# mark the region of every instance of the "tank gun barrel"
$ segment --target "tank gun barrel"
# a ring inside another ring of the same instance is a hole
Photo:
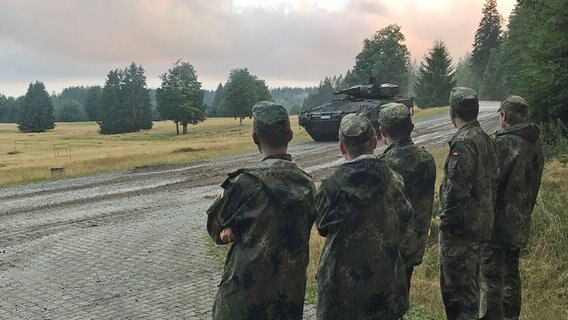
[[[346,94],[354,98],[361,98],[374,99],[392,97],[396,96],[399,92],[399,88],[397,85],[386,83],[379,85],[374,84],[368,85],[358,85],[347,88],[341,89],[334,92],[336,94]]]

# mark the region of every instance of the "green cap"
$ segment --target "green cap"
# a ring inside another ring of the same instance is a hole
[[[262,101],[255,104],[252,109],[253,123],[253,131],[259,133],[288,133],[290,129],[290,122],[287,110],[281,105],[268,101]]]
[[[512,95],[514,96],[510,96],[501,102],[500,108],[499,111],[503,110],[506,111],[510,111],[519,113],[523,115],[527,115],[529,107],[528,104],[525,99],[519,96],[518,96]]]
[[[339,131],[339,139],[349,146],[357,146],[362,144],[370,140],[375,133],[373,126],[370,120],[366,117],[362,115],[353,114],[349,114],[342,119],[340,124]]]
[[[451,89],[450,98],[450,107],[454,108],[465,109],[479,109],[479,104],[477,94],[473,89],[465,87],[455,87]]]
[[[380,125],[388,129],[393,129],[404,128],[408,126],[412,123],[411,117],[409,109],[406,105],[399,103],[392,102],[381,106],[378,119]]]

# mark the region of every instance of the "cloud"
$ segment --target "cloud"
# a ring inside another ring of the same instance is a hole
[[[22,82],[22,89],[17,94],[23,94],[30,81],[41,80],[50,79],[59,83],[97,79],[101,85],[109,70],[124,67],[133,61],[144,66],[151,86],[159,86],[158,76],[166,71],[178,58],[193,63],[204,86],[215,89],[217,83],[225,81],[230,70],[234,68],[247,67],[271,86],[317,84],[324,76],[343,73],[354,65],[354,58],[361,49],[363,40],[390,23],[398,23],[406,37],[406,42],[415,59],[421,59],[436,38],[444,40],[455,58],[470,50],[474,32],[478,23],[483,1],[450,1],[435,11],[425,12],[409,1],[371,0],[348,0],[340,11],[321,8],[314,0],[296,1],[297,5],[281,5],[273,7],[253,6],[236,6],[229,0],[110,0],[88,1],[54,0],[4,0],[0,14],[0,64],[3,68],[0,78],[0,92],[6,91],[7,83],[13,92],[14,82]]]

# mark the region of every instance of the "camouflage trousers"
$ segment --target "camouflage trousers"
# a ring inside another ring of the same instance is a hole
[[[479,319],[479,279],[480,257],[481,245],[453,235],[440,231],[440,281],[442,296],[446,314],[448,320],[462,320]]]
[[[519,319],[521,308],[521,282],[519,270],[519,260],[520,248],[505,248],[489,245],[485,245],[482,250],[481,268],[482,278],[487,287],[486,299],[487,311],[482,319],[487,320],[497,320],[506,319],[508,320]]]

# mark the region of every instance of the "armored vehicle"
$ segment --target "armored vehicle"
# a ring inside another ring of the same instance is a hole
[[[344,98],[328,102],[316,107],[301,111],[299,115],[299,125],[305,128],[309,135],[316,141],[324,141],[337,140],[339,126],[342,118],[348,114],[352,113],[365,115],[373,124],[378,134],[378,116],[382,105],[391,102],[396,102],[401,103],[410,108],[413,107],[413,97],[407,97],[399,96],[399,87],[393,84],[385,83],[384,84],[358,85],[336,91],[335,94],[345,94]]]

